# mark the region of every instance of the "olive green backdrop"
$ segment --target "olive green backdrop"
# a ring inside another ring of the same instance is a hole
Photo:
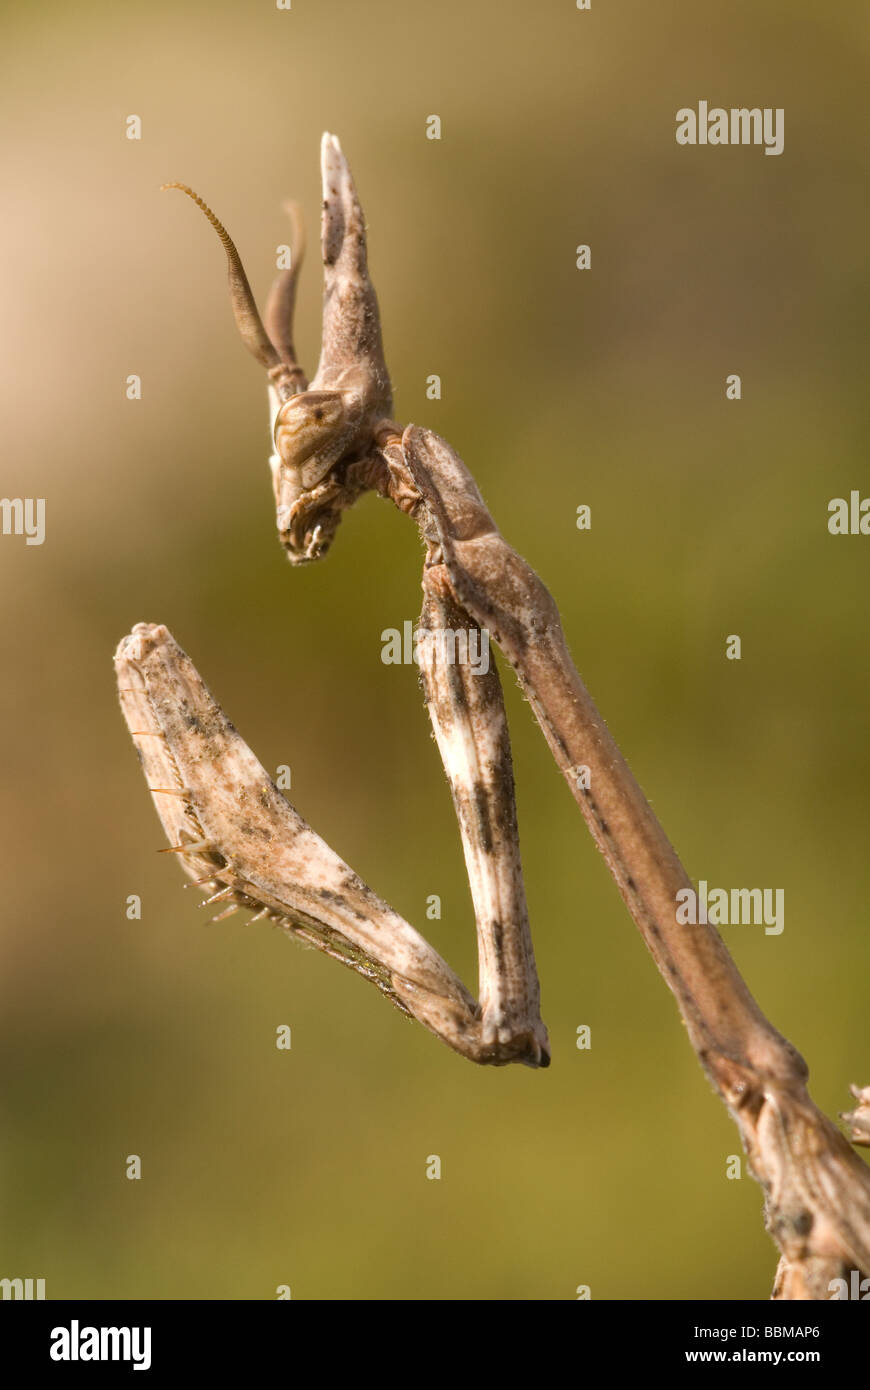
[[[399,1016],[355,976],[240,915],[211,928],[170,859],[116,703],[111,657],[136,620],[166,622],[266,767],[292,767],[292,800],[315,828],[476,985],[474,925],[452,809],[412,669],[382,665],[380,632],[418,614],[420,549],[413,526],[373,497],[349,513],[325,562],[293,573],[275,540],[263,377],[234,334],[220,246],[192,206],[156,191],[165,179],[189,181],[228,223],[262,302],[285,231],[281,198],[303,201],[313,251],[302,280],[298,342],[311,371],[318,352],[318,139],[325,128],[340,134],[363,199],[399,418],[441,431],[469,463],[501,527],[554,591],[578,666],[690,872],[714,885],[785,888],[786,931],[726,927],[724,935],[764,1010],[809,1058],[815,1099],[832,1115],[847,1105],[849,1081],[870,1082],[867,1018],[868,539],[827,534],[827,500],[870,485],[868,434],[867,19],[860,6],[758,3],[500,3],[297,0],[287,13],[262,4],[42,5],[3,17],[3,205],[2,495],[46,497],[46,543],[0,538],[2,770],[2,1277],[45,1277],[48,1297],[269,1298],[285,1283],[297,1298],[573,1298],[582,1284],[597,1298],[767,1297],[776,1262],[753,1181],[725,1179],[737,1132],[700,1072],[679,1017],[509,676],[524,867],[554,1063],[548,1072],[476,1069]],[[675,111],[698,102],[785,108],[785,150],[677,147]],[[743,401],[725,401],[729,372],[743,376]],[[124,399],[128,374],[142,376],[142,401]],[[724,659],[730,633],[743,637],[742,661]],[[142,921],[126,920],[127,895],[142,895]],[[275,1050],[277,1025],[291,1025],[292,1051]],[[574,268],[578,243],[592,246],[591,271]],[[425,921],[429,894],[442,896],[442,921]],[[127,115],[142,117],[142,141],[124,138]],[[428,375],[442,376],[443,400],[426,400]],[[575,528],[579,504],[592,506],[592,531]],[[424,138],[429,114],[443,121],[440,143]],[[127,1181],[125,1156],[136,1153],[144,1176]],[[442,1180],[426,1180],[429,1154],[441,1156]],[[574,1046],[580,1024],[592,1027],[591,1051]]]

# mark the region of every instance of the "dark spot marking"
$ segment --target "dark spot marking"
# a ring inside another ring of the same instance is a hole
[[[249,837],[262,839],[267,841],[271,841],[271,832],[264,827],[245,822],[238,827],[242,834]]]
[[[813,1227],[815,1219],[813,1213],[807,1210],[803,1210],[794,1217],[792,1223],[795,1233],[800,1236],[808,1236]]]
[[[493,850],[493,843],[490,822],[488,797],[485,787],[477,786],[474,793],[475,807],[477,815],[481,842],[485,853],[491,854]]]
[[[468,710],[468,700],[465,686],[460,674],[451,665],[450,669],[450,686],[454,701],[456,707],[464,712]]]

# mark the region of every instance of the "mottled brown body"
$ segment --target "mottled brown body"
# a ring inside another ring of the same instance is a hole
[[[500,534],[468,469],[446,441],[426,430],[395,425],[375,295],[368,275],[364,223],[349,169],[335,137],[326,135],[322,151],[324,299],[322,356],[309,390],[293,349],[292,314],[299,257],[274,285],[263,328],[234,246],[216,218],[195,195],[226,246],[234,310],[245,344],[267,370],[275,447],[272,465],[279,533],[293,563],[316,559],[326,551],[343,512],[364,490],[375,489],[417,522],[425,545],[423,629],[492,635],[511,665],[626,904],[677,1003],[700,1063],[738,1125],[753,1173],[765,1190],[767,1224],[782,1253],[774,1297],[827,1298],[832,1280],[870,1272],[870,1172],[807,1095],[805,1061],[765,1018],[712,925],[682,926],[675,917],[676,893],[692,884],[571,661],[554,601],[541,581]],[[287,803],[207,691],[189,660],[163,627],[140,624],[121,642],[116,658],[122,705],[173,851],[213,901],[251,908],[360,972],[455,1050],[478,1063],[548,1065],[549,1056],[522,882],[512,767],[501,687],[495,670],[475,673],[446,660],[437,647],[423,650],[420,676],[457,813],[477,921],[481,995],[478,1005],[439,955],[355,875]],[[859,1104],[847,1118],[856,1144],[870,1141],[870,1088],[852,1088]]]

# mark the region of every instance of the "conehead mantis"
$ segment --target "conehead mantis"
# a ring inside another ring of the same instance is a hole
[[[368,888],[297,815],[229,724],[185,655],[163,627],[139,624],[119,648],[116,659],[123,707],[140,751],[163,825],[187,873],[228,913],[246,906],[355,969],[378,985],[398,1005],[472,1061],[548,1066],[549,1044],[539,1011],[539,993],[519,854],[512,761],[498,672],[447,659],[440,641],[419,644],[421,671],[428,707],[456,806],[477,922],[481,996],[479,1005],[433,948]],[[226,252],[233,313],[244,344],[267,373],[273,453],[270,459],[279,536],[294,566],[323,557],[333,539],[342,514],[366,490],[373,487],[431,530],[433,523],[405,462],[400,428],[390,418],[392,403],[375,292],[368,274],[364,220],[351,174],[336,137],[327,134],[322,141],[324,306],[321,355],[310,387],[295,354],[292,318],[301,254],[301,228],[296,216],[296,255],[274,283],[262,321],[237,250],[213,211],[187,185],[169,184],[190,196],[215,228]],[[481,632],[455,599],[440,566],[428,564],[424,574],[423,632]]]
[[[870,1271],[870,1173],[806,1091],[807,1066],[797,1051],[764,1017],[714,927],[704,923],[687,929],[676,920],[675,903],[692,884],[571,661],[555,603],[540,579],[500,534],[469,471],[448,443],[428,430],[395,424],[375,293],[369,277],[364,222],[350,170],[335,136],[325,135],[322,143],[324,307],[321,358],[310,386],[296,358],[291,321],[302,248],[298,229],[292,266],[278,278],[261,321],[236,248],[213,212],[183,184],[217,231],[226,252],[234,313],[244,343],[267,373],[274,454],[270,458],[279,536],[293,565],[323,557],[344,513],[364,491],[373,489],[417,522],[424,545],[422,629],[490,635],[512,667],[622,896],[676,1002],[700,1062],[739,1126],[753,1173],[766,1190],[768,1227],[782,1251],[775,1297],[828,1297],[827,1282],[851,1268]],[[550,1057],[523,887],[509,739],[499,675],[447,660],[437,640],[421,644],[421,678],[437,744],[453,794],[476,916],[480,978],[479,1003],[430,944],[362,882],[290,806],[213,699],[189,659],[161,625],[138,624],[115,653],[122,706],[170,845],[189,877],[226,913],[245,907],[353,968],[462,1056],[479,1063],[548,1066]],[[866,1106],[848,1116],[855,1142],[866,1142]]]

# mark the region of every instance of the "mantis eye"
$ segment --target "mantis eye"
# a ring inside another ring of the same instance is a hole
[[[298,474],[303,488],[313,488],[326,474],[340,455],[344,444],[344,429],[347,414],[341,393],[312,391],[294,396],[282,405],[275,419],[274,438],[276,452],[282,465]]]

